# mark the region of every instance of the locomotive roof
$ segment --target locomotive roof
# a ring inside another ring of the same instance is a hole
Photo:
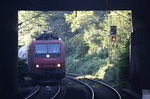
[[[34,39],[37,40],[59,40],[61,39],[57,36],[53,34],[47,33],[43,33],[45,34],[41,34]]]

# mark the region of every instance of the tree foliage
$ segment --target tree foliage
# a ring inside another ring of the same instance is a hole
[[[45,30],[45,32],[58,34],[60,36],[64,36],[69,32],[68,29],[69,28],[67,24],[65,22],[64,13],[69,13],[69,11],[63,11],[65,12],[59,11],[19,11],[18,14],[18,28],[19,32],[18,37],[19,43],[20,45],[27,44],[35,37],[40,34],[44,32]]]

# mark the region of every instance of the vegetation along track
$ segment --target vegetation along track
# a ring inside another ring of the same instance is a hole
[[[77,79],[86,83],[90,86],[91,86],[95,93],[95,95],[94,99],[122,99],[121,95],[119,93],[116,89],[105,83],[104,82],[91,79],[89,79],[85,77],[80,77],[76,75],[71,74],[67,74],[67,76],[76,78]]]
[[[31,90],[30,94],[25,98],[23,99],[55,99],[58,95],[60,93],[60,89],[61,89],[59,85],[59,84],[56,86],[37,86]]]

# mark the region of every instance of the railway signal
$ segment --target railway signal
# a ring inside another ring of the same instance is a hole
[[[116,40],[116,36],[111,36],[112,43],[113,42],[117,41]]]
[[[112,42],[116,42],[116,38],[117,30],[117,26],[110,26],[110,32],[111,40]]]

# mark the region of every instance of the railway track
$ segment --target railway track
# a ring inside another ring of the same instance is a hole
[[[95,98],[93,99],[122,99],[122,98],[120,94],[116,89],[105,83],[101,81],[97,81],[92,79],[89,79],[85,77],[84,77],[81,79],[78,80],[84,81],[82,82],[89,84],[87,85],[91,86],[95,93]],[[67,76],[70,76],[75,78],[79,76],[71,74],[70,74],[67,74]]]
[[[27,97],[23,98],[25,99],[29,99],[35,95],[40,89],[40,86],[37,86],[33,88]]]
[[[66,78],[63,79],[61,83],[56,86],[37,86],[33,88],[28,96],[23,99],[122,99],[121,95],[120,94],[116,89],[101,81],[98,81],[86,78],[85,77],[81,78],[76,75],[68,74],[67,74]]]
[[[120,94],[116,89],[105,83],[101,81],[98,81],[90,79],[84,78],[88,80],[89,80],[98,84],[101,84],[111,90],[113,91],[111,91],[114,95],[115,93],[114,99],[122,99],[122,98]],[[113,99],[113,98],[112,97],[112,99]]]
[[[72,77],[67,76],[66,78],[67,78],[76,82],[80,84],[81,85],[85,86],[86,87],[86,91],[85,94],[86,94],[84,98],[85,99],[94,99],[94,94],[95,94],[92,88],[86,83],[82,81],[76,79]],[[80,94],[82,93],[78,93]],[[72,99],[74,99],[73,97]],[[78,86],[77,85],[77,87],[78,87]],[[81,87],[81,86],[80,85],[80,87]],[[87,93],[87,91],[88,91],[88,92]],[[79,95],[79,96],[80,96],[81,95]],[[80,99],[80,98],[79,97],[79,99]]]
[[[58,89],[54,96],[51,98],[49,99],[55,99],[57,97],[61,90],[60,86],[58,84]]]
[[[59,94],[61,90],[59,89],[61,89],[59,85],[59,84],[56,86],[37,86],[32,89],[28,96],[23,99],[55,99]]]

